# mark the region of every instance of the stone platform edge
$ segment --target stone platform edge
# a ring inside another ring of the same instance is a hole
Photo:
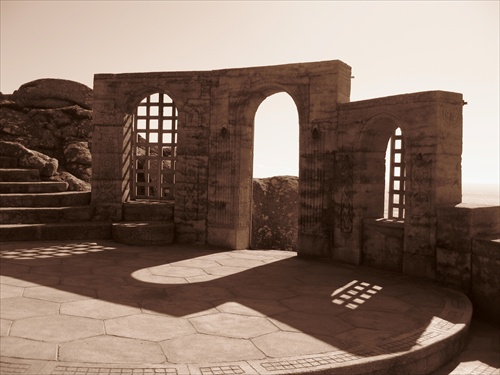
[[[179,364],[123,364],[65,362],[4,357],[0,357],[0,374],[11,375],[11,374],[76,375],[87,374],[108,375],[156,375],[160,374],[173,375],[275,375],[279,374],[352,375],[427,374],[433,372],[459,354],[466,344],[469,325],[472,317],[472,304],[465,295],[448,289],[446,293],[445,304],[440,317],[434,317],[424,331],[416,330],[392,337],[376,345],[363,345],[350,348],[348,352],[342,350],[299,356],[255,360],[215,363]]]

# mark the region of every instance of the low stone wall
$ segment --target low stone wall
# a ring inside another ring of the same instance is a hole
[[[364,265],[396,272],[402,272],[403,260],[404,234],[404,223],[391,221],[384,219],[363,219],[363,237],[362,262]]]
[[[439,283],[445,286],[460,290],[471,298],[476,316],[485,318],[494,324],[500,325],[500,259],[500,207],[478,207],[461,204],[456,206],[442,207],[438,210],[437,217],[436,278]]]

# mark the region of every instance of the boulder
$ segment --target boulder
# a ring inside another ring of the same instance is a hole
[[[63,147],[63,151],[65,159],[65,166],[68,171],[80,179],[90,183],[91,177],[91,171],[92,157],[89,148],[88,142],[69,142]]]
[[[253,179],[253,186],[252,236],[251,245],[252,249],[275,249],[297,251],[298,224],[298,206],[299,202],[298,187],[298,177],[292,176],[275,176],[277,177]]]
[[[83,180],[76,177],[72,174],[67,172],[61,168],[57,174],[50,178],[51,181],[66,182],[68,185],[67,191],[91,191],[91,186],[89,182]]]
[[[92,108],[92,89],[80,83],[68,80],[58,79],[49,79],[40,79],[26,83],[19,87],[11,96],[12,99],[24,107],[35,108],[57,108],[76,105],[89,110]]]

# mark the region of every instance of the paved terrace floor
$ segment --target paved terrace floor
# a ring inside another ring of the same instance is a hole
[[[453,358],[464,345],[472,310],[469,300],[461,294],[423,282],[418,283],[400,276],[359,267],[327,264],[298,258],[294,252],[245,250],[226,251],[204,247],[171,246],[167,247],[136,247],[116,244],[110,241],[76,242],[24,242],[0,243],[1,273],[1,322],[0,361],[2,374],[49,374],[53,375],[118,374],[221,375],[303,373],[353,374],[430,373]],[[487,363],[471,361],[465,371],[495,371],[494,359]]]

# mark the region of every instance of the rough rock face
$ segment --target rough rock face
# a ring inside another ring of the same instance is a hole
[[[80,83],[72,81],[59,79],[39,79],[22,85],[12,95],[12,99],[17,102],[20,106],[30,108],[58,108],[76,105],[88,110],[92,109],[92,89]]]
[[[55,159],[36,151],[30,150],[18,143],[10,142],[0,141],[0,155],[5,156],[14,157],[18,159],[19,167],[23,168],[39,170],[41,177],[52,177],[58,171],[58,160]]]
[[[90,190],[91,166],[91,156],[89,145],[92,135],[92,113],[91,109],[92,101],[92,90],[86,86],[79,83],[65,80],[49,79],[40,79],[23,85],[11,95],[0,95],[0,140],[17,143],[29,149],[46,155],[59,161],[59,170],[51,177],[68,182],[73,190]]]
[[[298,177],[292,176],[278,176],[270,178],[253,179],[253,201],[252,224],[252,232],[251,247],[255,249],[276,249],[297,251],[298,217]]]

